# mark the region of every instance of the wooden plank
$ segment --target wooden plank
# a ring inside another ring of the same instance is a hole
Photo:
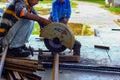
[[[120,22],[117,20],[112,20],[119,26],[120,26]]]
[[[35,72],[37,69],[27,67],[15,65],[11,64],[13,65],[8,64],[4,66],[10,68],[11,68],[11,67],[15,69],[21,69],[22,70]],[[5,67],[5,69],[6,69],[6,68]]]
[[[5,63],[5,66],[9,67],[13,67],[26,69],[29,70],[33,70],[33,71],[38,69],[38,66],[31,66],[33,65],[30,66],[17,64],[11,63]]]
[[[114,31],[120,31],[120,29],[111,29]]]
[[[26,76],[22,75],[22,73],[19,73],[22,79],[23,80],[29,80]]]
[[[7,80],[14,80],[14,79],[11,73],[7,71],[6,73],[7,77]]]
[[[95,48],[97,48],[109,50],[110,49],[109,46],[105,46],[99,45],[94,45]]]
[[[4,68],[7,70],[9,70],[16,71],[24,73],[31,74],[33,73],[33,71],[21,69],[20,68],[8,67],[5,66]]]
[[[32,78],[36,80],[41,80],[43,78],[41,76],[36,73],[32,73],[34,74],[29,74],[30,77],[31,75],[31,79]],[[27,76],[28,74],[24,74]]]
[[[13,71],[13,75],[15,76],[15,80],[21,80],[22,79],[17,71]]]
[[[79,62],[80,60],[80,56],[76,56],[64,55],[60,55],[59,58],[60,60],[58,61],[63,62]],[[52,62],[54,58],[53,57],[52,55],[42,55],[40,59],[39,60],[41,59],[46,62]]]
[[[28,63],[33,64],[38,64],[38,60],[34,60],[22,58],[11,57],[7,57],[6,60],[15,61],[19,63],[20,62]]]
[[[45,67],[44,69],[43,66],[39,65],[38,66],[37,70],[40,71],[45,71]]]
[[[28,78],[30,79],[28,80],[41,80],[41,77],[36,74],[32,73],[34,74],[23,74]]]
[[[27,67],[35,69],[39,68],[38,67],[38,61],[37,64],[35,60],[35,62],[33,61],[31,62],[27,60],[28,61],[24,60],[14,59],[10,58],[6,58],[5,63],[6,64],[11,65],[9,64],[15,65]]]

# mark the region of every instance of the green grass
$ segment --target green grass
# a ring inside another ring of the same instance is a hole
[[[120,8],[104,8],[115,14],[120,14]]]
[[[105,0],[77,0],[80,1],[84,1],[89,2],[96,3],[100,4],[105,5]]]
[[[94,35],[94,30],[93,32],[90,28],[92,27],[89,25],[85,25],[85,29],[83,33],[83,35],[87,36]]]
[[[76,8],[77,7],[77,3],[76,3],[72,1],[71,0],[71,4],[72,8]]]
[[[51,5],[52,1],[53,0],[42,0],[44,1],[39,1],[39,4],[45,4],[50,3]]]
[[[44,4],[47,5],[45,4],[52,5],[52,0],[46,1],[48,0],[42,0],[44,1],[39,1],[39,4]],[[71,4],[72,8],[76,8],[77,6],[77,4],[73,1],[71,1]]]
[[[37,6],[33,8],[37,11],[38,14],[43,15],[48,15],[51,9],[52,8],[44,8]]]
[[[33,32],[32,30],[32,34],[36,34],[36,35],[40,34],[40,28],[38,23],[36,22],[35,21]]]

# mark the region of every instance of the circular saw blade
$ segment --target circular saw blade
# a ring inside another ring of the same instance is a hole
[[[55,52],[61,52],[65,50],[66,48],[66,47],[62,45],[58,38],[53,38],[55,39],[44,39],[44,43],[47,48],[48,49],[50,50],[48,51]]]
[[[73,48],[75,40],[75,38],[72,32],[67,25],[66,25],[62,23],[52,23],[48,25],[43,28],[42,29],[41,34],[40,32],[40,36],[45,38],[48,39],[53,40],[54,38],[58,38],[60,40],[61,44],[62,45],[63,45],[68,48],[71,49]],[[52,44],[52,43],[49,42],[49,44],[53,45]]]

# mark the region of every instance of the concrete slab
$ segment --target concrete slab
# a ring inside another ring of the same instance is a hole
[[[114,66],[118,67],[120,66],[119,61],[120,58],[119,57],[120,50],[119,49],[120,40],[118,34],[120,34],[120,32],[118,31],[112,31],[112,29],[117,28],[118,30],[119,26],[112,20],[115,20],[119,18],[119,15],[114,15],[104,9],[100,8],[98,4],[83,2],[78,2],[77,0],[78,6],[79,7],[71,10],[73,11],[70,20],[70,22],[76,23],[80,23],[90,25],[92,29],[97,28],[99,31],[100,35],[99,37],[93,36],[75,36],[76,39],[80,41],[82,45],[81,50],[81,59],[79,64],[86,65],[93,65],[110,66]],[[105,73],[89,72],[78,71],[64,70],[60,70],[59,79],[60,80],[119,80],[120,78],[119,74],[109,74]],[[35,38],[39,36],[33,35],[32,35],[28,44],[36,49],[40,48],[46,50],[46,48],[43,42],[43,41],[36,40]],[[46,69],[46,71],[44,72],[37,72],[41,75],[43,75],[43,80],[51,80],[51,69]],[[95,48],[94,47],[95,44],[100,45],[106,46],[106,45],[110,47],[110,50],[107,50]],[[66,51],[68,51],[67,49]]]
[[[64,70],[60,70],[59,75],[59,80],[119,80],[120,78],[120,76],[117,74],[112,74],[98,73],[91,72],[77,71]],[[44,79],[42,80],[49,80],[47,79],[52,80],[51,75],[48,75],[48,73],[51,73],[51,69],[47,69],[47,71],[43,74],[47,76],[42,78]]]
[[[112,42],[113,40],[112,38],[110,42],[110,36],[108,37],[104,36],[104,38],[102,35],[102,38],[93,36],[76,36],[75,38],[80,41],[82,45],[81,50],[81,59],[79,63],[79,64],[86,65],[93,65],[110,66],[114,66],[118,67],[120,66],[119,62],[118,62],[120,58],[119,59],[119,55],[118,57],[120,51],[119,48],[120,46],[116,44],[117,45],[111,45],[116,43],[115,42],[119,39],[114,39],[114,42]],[[118,80],[120,77],[118,74],[108,74],[104,73],[90,72],[77,71],[65,70],[60,70],[59,78],[61,78],[58,80],[82,80],[80,79],[85,80],[104,80],[108,79],[115,80],[113,79]],[[44,42],[39,40],[40,39],[34,39],[38,37],[37,35],[31,35],[29,43],[26,45],[30,46],[29,45],[33,47],[37,50],[39,48],[46,50],[48,50],[45,47]],[[37,72],[43,75],[43,80],[48,80],[49,77],[49,80],[51,79],[51,69],[46,69],[46,71],[44,72]],[[111,44],[108,46],[110,46],[110,50],[107,50],[95,48],[94,47],[95,44],[103,45],[107,44]],[[37,57],[35,58],[31,57],[32,59],[36,59]],[[111,61],[109,58],[110,55]],[[115,35],[115,33],[113,31],[114,35]],[[85,77],[86,75],[87,77],[87,78]],[[96,77],[100,76],[99,77],[99,78]],[[103,40],[106,39],[108,40]],[[113,77],[110,76],[112,75]],[[116,32],[116,34],[116,36],[117,34]],[[68,51],[67,49],[66,51]]]

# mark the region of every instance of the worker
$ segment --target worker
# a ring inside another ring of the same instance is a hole
[[[2,18],[0,25],[0,39],[2,42],[3,47],[7,45],[8,45],[8,54],[9,56],[22,57],[26,57],[30,55],[30,52],[26,46],[26,44],[24,43],[28,42],[28,40],[30,36],[33,29],[34,23],[34,21],[37,21],[40,25],[44,25],[45,26],[51,23],[51,21],[42,17],[38,16],[38,15],[34,9],[33,6],[37,4],[39,0],[13,0],[9,6],[8,6],[3,15]]]
[[[52,4],[52,8],[50,12],[50,16],[51,17],[47,18],[53,22],[60,22],[65,24],[68,25],[68,22],[71,16],[71,7],[70,0],[53,0]],[[75,43],[73,49],[73,55],[80,55],[80,51],[81,45],[79,41],[75,40]]]

